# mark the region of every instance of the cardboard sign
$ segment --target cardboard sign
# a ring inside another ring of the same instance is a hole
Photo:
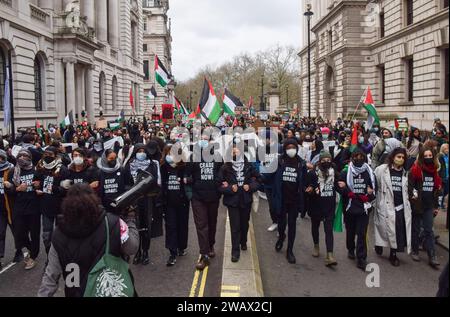
[[[96,128],[99,129],[106,129],[108,127],[108,123],[107,120],[103,119],[104,120],[97,120],[96,123]]]

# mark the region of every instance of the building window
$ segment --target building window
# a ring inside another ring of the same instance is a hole
[[[101,111],[103,111],[105,108],[105,90],[106,80],[104,72],[101,72],[99,78],[99,106]]]
[[[2,111],[3,110],[5,105],[3,105],[4,99],[5,81],[7,76],[6,75],[7,67],[6,69],[7,62],[2,48],[0,46],[0,111]]]
[[[143,66],[144,68],[144,80],[148,81],[150,77],[149,68],[149,62],[148,60],[144,60]]]
[[[442,7],[443,8],[448,8],[449,6],[449,0],[443,0]]]
[[[413,102],[413,94],[414,74],[414,70],[413,59],[409,58],[405,60],[406,78],[406,93],[407,101]]]
[[[115,110],[117,109],[117,88],[118,90],[117,77],[115,76],[113,76],[112,83],[112,109]]]
[[[378,66],[380,89],[380,99],[383,105],[384,103],[385,105],[385,99],[386,87],[385,82],[386,84],[385,73],[385,67],[384,65],[380,65]]]
[[[43,68],[40,61],[38,56],[36,56],[34,60],[34,79],[35,101],[35,110],[38,111],[42,111],[43,109],[43,105],[42,74],[42,70]]]
[[[328,33],[328,45],[329,47],[328,46],[330,53],[333,49],[333,35],[332,30],[329,30]]]
[[[383,38],[385,35],[385,19],[384,12],[382,12],[379,14],[380,24],[380,38]]]
[[[444,99],[449,99],[449,83],[450,85],[449,78],[449,71],[450,73],[449,66],[450,66],[449,61],[449,48],[445,48],[444,50],[443,48],[443,56],[444,76],[444,83],[443,81],[444,87]]]
[[[137,50],[136,46],[137,40],[136,36],[137,36],[136,28],[136,24],[135,22],[131,22],[131,42],[132,56],[135,60],[137,57]]]
[[[148,45],[147,44],[143,44],[143,51],[146,52],[148,51]]]
[[[144,30],[146,33],[147,29],[147,21],[144,21]]]
[[[413,22],[413,0],[406,0],[405,3],[405,11],[406,17],[405,15],[406,20],[406,24],[407,26],[412,24]]]

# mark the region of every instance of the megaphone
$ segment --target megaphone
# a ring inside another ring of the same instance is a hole
[[[140,171],[137,177],[136,185],[122,195],[118,197],[111,203],[111,207],[115,209],[117,212],[122,213],[128,209],[134,207],[139,199],[147,194],[157,185],[155,177],[149,173],[145,171]]]

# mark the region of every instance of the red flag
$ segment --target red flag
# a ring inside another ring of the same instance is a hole
[[[236,119],[238,118],[235,118],[233,124],[233,128],[238,126],[239,124],[238,120]]]
[[[130,104],[134,112],[135,107],[134,109],[134,101],[133,88],[130,88],[130,94],[129,98],[130,100]]]
[[[398,131],[399,129],[399,123],[397,119],[395,119],[395,130]]]
[[[351,142],[351,150],[353,153],[353,151],[358,145],[358,131],[359,125],[356,123],[355,123],[353,128],[353,132]]]

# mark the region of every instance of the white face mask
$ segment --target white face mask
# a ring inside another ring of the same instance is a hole
[[[73,163],[77,166],[83,165],[84,161],[85,160],[81,157],[76,157],[73,159]]]
[[[286,153],[290,158],[294,158],[297,154],[297,150],[295,149],[290,149],[286,151]]]

